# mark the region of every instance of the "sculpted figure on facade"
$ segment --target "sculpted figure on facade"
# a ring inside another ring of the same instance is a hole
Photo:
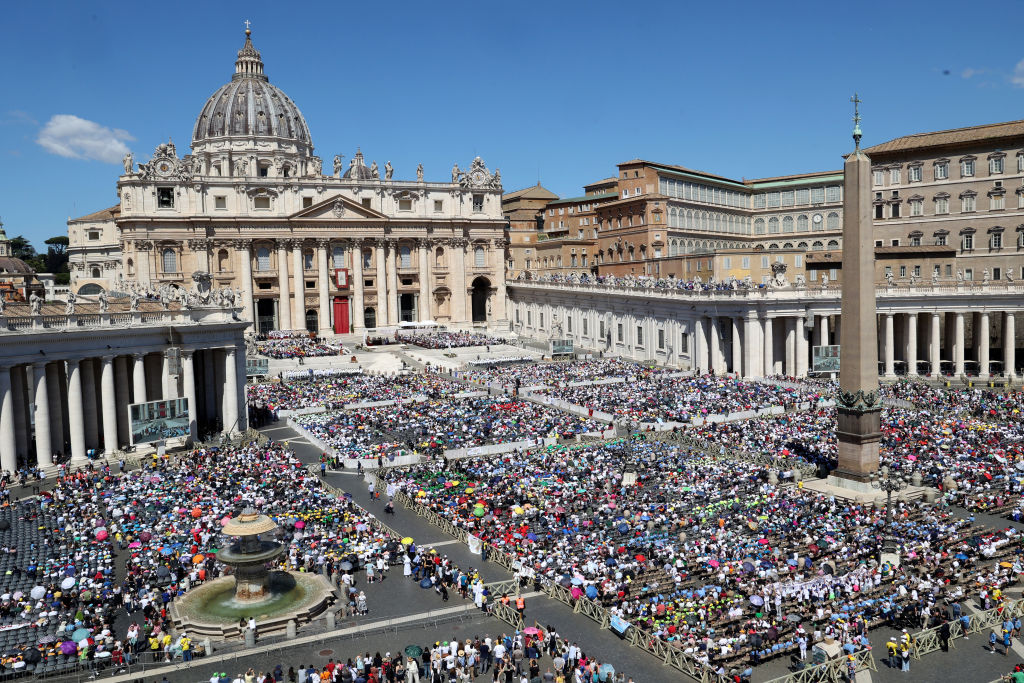
[[[310,158],[311,170],[311,176],[320,176],[322,173],[322,160],[319,156],[314,156]]]
[[[335,177],[340,177],[342,170],[342,163],[343,155],[335,155],[333,162],[333,173]]]
[[[985,284],[989,283],[991,278],[990,274],[990,270],[988,268],[984,268],[983,271],[983,283]]]
[[[239,177],[245,176],[247,169],[247,160],[243,158],[244,159],[236,159],[233,165],[234,171],[233,175]]]
[[[956,279],[958,283],[962,283],[964,280],[964,275],[962,270],[958,269],[957,268],[956,275]]]
[[[32,315],[41,315],[41,306],[43,301],[37,292],[33,291],[30,295],[29,300],[30,307],[30,311]]]
[[[888,270],[885,273],[885,277],[888,288],[894,286],[894,276],[892,270]]]
[[[385,164],[384,169],[385,167],[385,180],[392,180],[394,170],[389,160]]]
[[[127,176],[133,174],[134,170],[134,165],[133,156],[130,151],[123,157],[124,172]]]
[[[416,170],[417,181],[423,182],[424,178],[424,171],[422,163],[419,163]]]
[[[370,170],[372,178],[379,179],[379,169],[376,161],[374,160],[371,165]]]
[[[70,291],[67,296],[65,311],[65,315],[71,316],[75,314],[76,300],[76,295]]]
[[[459,168],[457,163],[453,165],[451,177],[451,183],[458,183],[460,180],[461,172]]]
[[[133,288],[130,295],[130,311],[135,312],[139,311],[139,306],[141,298],[139,291],[135,288]]]
[[[109,299],[106,290],[102,290],[98,296],[98,304],[100,313],[107,313],[109,308]]]

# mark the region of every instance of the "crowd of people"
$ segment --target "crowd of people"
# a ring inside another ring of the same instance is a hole
[[[612,378],[645,378],[667,374],[673,371],[663,367],[641,365],[637,363],[611,358],[606,359],[580,360],[502,366],[470,371],[464,374],[465,378],[473,382],[496,383],[508,386],[518,380],[523,387],[540,386],[558,387],[573,382],[602,380]]]
[[[341,348],[318,339],[306,337],[295,337],[268,339],[256,342],[256,349],[259,354],[275,359],[306,358],[314,357],[335,356],[341,354]]]
[[[885,512],[868,505],[856,505],[792,486],[781,488],[771,483],[763,467],[699,453],[660,442],[641,440],[574,447],[555,447],[492,458],[428,463],[386,471],[387,480],[409,497],[516,559],[524,576],[562,585],[576,599],[593,599],[633,625],[671,643],[714,668],[757,663],[777,656],[795,654],[826,638],[859,648],[868,629],[884,623],[918,627],[948,604],[970,597],[990,600],[1015,581],[1022,568],[1019,535],[1012,529],[987,531],[940,508],[898,503],[892,528],[885,527]],[[882,536],[894,535],[904,560],[897,568],[874,559]],[[621,484],[626,461],[639,469],[636,485]]]
[[[538,277],[535,281],[565,284],[586,285],[597,285],[637,289],[657,289],[691,291],[721,291],[741,289],[759,289],[768,286],[763,283],[755,283],[748,278],[741,280],[731,276],[723,280],[718,280],[711,276],[706,282],[699,276],[686,280],[673,277],[661,278],[644,275],[624,275],[626,276],[582,274],[573,273],[568,275],[556,273]]]
[[[422,348],[433,349],[446,349],[482,346],[494,346],[508,343],[506,339],[491,335],[465,331],[442,331],[416,332],[400,331],[395,334],[396,343],[411,344]]]
[[[578,434],[601,431],[607,426],[590,418],[573,415],[530,402],[507,397],[474,396],[476,397],[415,399],[389,405],[361,407],[357,410],[343,410],[305,415],[295,418],[298,425],[333,450],[338,457],[361,459],[389,459],[403,455],[439,456],[449,449],[555,438],[567,438]]]
[[[349,403],[399,400],[419,396],[438,399],[468,390],[465,386],[433,372],[425,372],[391,376],[359,374],[339,374],[315,373],[288,380],[286,375],[281,381],[247,384],[247,399],[250,404],[261,403],[274,411],[321,407],[331,409],[339,408]]]

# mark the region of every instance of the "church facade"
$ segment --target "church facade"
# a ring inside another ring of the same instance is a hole
[[[231,81],[216,91],[203,106],[194,127],[190,154],[179,156],[173,142],[158,145],[150,161],[138,165],[127,155],[117,184],[120,204],[110,217],[116,227],[120,265],[107,284],[88,277],[96,274],[74,238],[70,248],[72,263],[81,263],[81,280],[118,290],[124,281],[154,290],[169,286],[188,290],[208,272],[214,289],[231,288],[241,295],[242,314],[254,322],[257,331],[304,329],[322,334],[345,334],[407,322],[432,321],[457,326],[476,325],[505,326],[505,221],[502,215],[500,170],[490,171],[478,156],[465,170],[454,165],[449,182],[426,182],[421,164],[412,180],[396,180],[391,163],[368,162],[359,149],[348,162],[338,154],[326,174],[305,120],[294,101],[269,82],[248,31]]]

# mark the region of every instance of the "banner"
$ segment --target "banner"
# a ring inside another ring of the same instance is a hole
[[[177,398],[129,405],[130,428],[132,444],[151,443],[189,435],[190,416],[187,398]]]
[[[619,636],[624,636],[630,625],[629,622],[615,615],[610,615],[610,629],[617,633]]]
[[[469,547],[469,551],[474,554],[480,555],[482,551],[482,543],[480,539],[471,533],[467,533],[467,543]]]

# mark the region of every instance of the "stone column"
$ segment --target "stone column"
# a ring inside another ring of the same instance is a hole
[[[362,267],[362,242],[354,239],[350,244],[351,253],[350,257],[352,262],[351,273],[352,283],[351,281],[352,300],[350,310],[351,323],[349,331],[354,332],[365,327],[364,310],[364,281]]]
[[[151,279],[151,256],[153,249],[153,243],[149,241],[137,241],[135,244],[136,267],[137,279],[140,284],[144,286],[149,286]]]
[[[253,282],[252,267],[251,240],[238,240],[233,244],[238,251],[238,257],[241,265],[242,301],[238,303],[247,319],[254,324],[252,331],[257,333],[259,332],[256,319],[253,291],[254,286]]]
[[[13,408],[14,398],[12,388],[10,367],[0,365],[0,468],[14,475],[17,470],[17,464],[16,443]]]
[[[292,318],[293,328],[302,330],[306,329],[305,316],[305,293],[303,243],[298,240],[290,242],[292,253],[292,278],[294,283],[293,294],[293,313]]]
[[[317,240],[316,249],[318,274],[319,304],[319,336],[332,335],[334,330],[331,325],[331,319],[332,315],[329,288],[330,276],[328,265],[328,252],[329,240],[322,239]]]
[[[721,343],[721,329],[719,319],[713,315],[709,320],[709,334],[710,364],[712,372],[716,374],[724,373],[724,369],[721,357],[722,356]]]
[[[388,303],[387,308],[389,325],[397,325],[399,322],[398,300],[399,294],[398,286],[397,265],[398,250],[396,241],[389,241],[387,245],[387,251],[385,260],[387,277]]]
[[[1015,314],[1012,310],[1004,312],[1003,331],[1003,352],[1004,376],[1011,379],[1016,375],[1015,360],[1016,353],[1015,348]]]
[[[99,445],[99,418],[96,399],[96,381],[93,363],[91,358],[79,360],[79,370],[81,379],[82,411],[86,449],[97,449]]]
[[[375,242],[374,248],[376,253],[376,281],[377,289],[376,324],[380,327],[388,325],[388,320],[389,298],[394,293],[389,293],[387,287],[386,256],[386,240],[380,239]]]
[[[86,440],[83,407],[83,390],[82,371],[79,360],[70,358],[67,362],[68,382],[68,413],[71,450],[71,462],[73,466],[83,463],[86,459]]]
[[[15,451],[18,456],[28,456],[29,452],[28,436],[29,414],[26,398],[26,378],[25,371],[28,366],[18,365],[11,368],[11,380],[13,403],[12,402],[15,431]]]
[[[419,292],[418,311],[420,321],[433,319],[430,291],[429,250],[428,241],[422,238],[418,243],[419,269]]]
[[[961,378],[965,373],[965,324],[963,312],[957,312],[954,317],[955,318],[954,339],[954,374]]]
[[[785,328],[785,363],[784,374],[795,377],[797,375],[796,364],[796,349],[797,319],[791,316],[783,317]]]
[[[115,383],[115,392],[117,439],[114,447],[129,443],[130,439],[129,432],[128,406],[130,401],[129,396],[130,383],[128,365],[131,357],[125,356],[119,356],[114,359]]]
[[[287,258],[287,247],[285,241],[278,241],[277,247],[278,289],[279,289],[278,322],[279,328],[287,330],[293,328],[291,312],[292,311],[290,297]]]
[[[774,333],[774,319],[766,315],[763,321],[764,372],[766,376],[776,374],[775,346]]]
[[[456,239],[451,241],[452,260],[450,270],[452,281],[452,321],[458,323],[471,322],[469,313],[467,311],[467,291],[465,261],[465,250],[468,243],[463,239]]]
[[[818,340],[817,345],[822,346],[829,346],[829,319],[827,315],[821,315],[817,317],[817,327],[816,331]]]
[[[709,368],[708,359],[708,346],[706,334],[706,326],[703,317],[699,316],[694,319],[694,340],[693,347],[694,359],[693,366],[696,372],[700,374],[706,374]]]
[[[64,434],[64,415],[60,371],[57,363],[48,363],[45,368],[50,421],[51,446],[57,453],[63,453],[65,441]]]
[[[189,429],[190,435],[193,441],[197,440],[198,436],[198,409],[194,370],[194,351],[190,349],[182,349],[181,355],[184,398],[188,400],[189,422]]]
[[[236,351],[234,347],[228,347],[224,352],[224,430],[229,433],[235,433],[238,429],[238,390],[236,356]]]
[[[886,313],[884,316],[884,325],[885,369],[885,377],[895,377],[895,363],[894,317],[892,313]]]
[[[142,403],[147,402],[146,380],[145,373],[145,354],[133,354],[133,390],[132,403]]]
[[[117,449],[118,443],[117,416],[114,363],[113,356],[102,356],[101,363],[101,385],[104,450],[109,456]]]
[[[806,377],[808,373],[808,358],[809,354],[808,341],[808,330],[806,326],[806,318],[803,313],[796,318],[796,377]]]
[[[980,335],[979,352],[979,378],[990,378],[990,317],[989,312],[985,311],[980,313],[980,324],[979,331]]]
[[[763,366],[764,353],[759,343],[761,341],[760,326],[756,313],[750,312],[744,320],[743,370],[741,377],[760,377],[764,375]]]
[[[35,440],[37,464],[40,468],[52,466],[52,457],[53,451],[51,437],[49,397],[49,389],[47,385],[46,362],[32,364],[33,374],[35,414]]]
[[[743,376],[743,344],[741,339],[740,318],[731,318],[732,334],[732,362],[733,372],[738,376]]]
[[[906,326],[907,339],[908,376],[918,376],[917,366],[918,356],[918,313],[911,313],[907,315],[907,328]]]
[[[929,339],[931,370],[931,374],[933,378],[938,378],[941,374],[940,360],[941,360],[941,345],[940,325],[941,321],[940,314],[936,312],[931,314],[931,325]]]

